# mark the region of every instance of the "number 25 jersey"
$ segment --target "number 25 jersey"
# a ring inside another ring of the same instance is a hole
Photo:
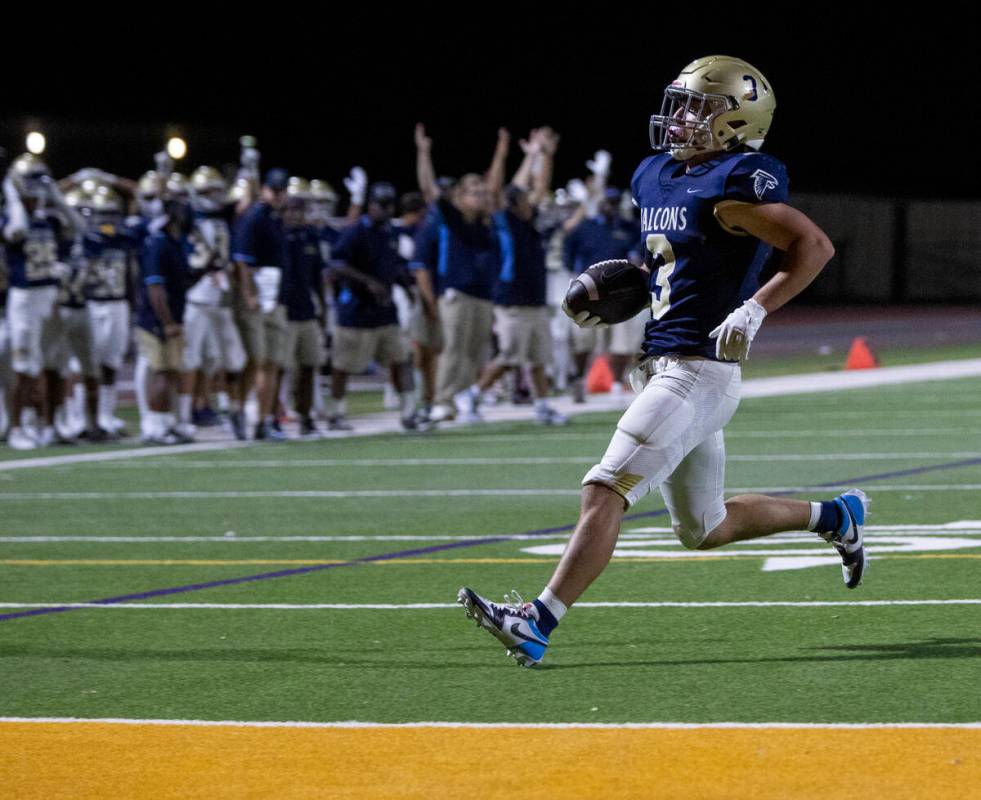
[[[651,272],[651,320],[647,323],[643,348],[645,356],[696,355],[715,360],[715,343],[708,334],[759,288],[759,275],[773,248],[738,229],[726,229],[714,215],[715,206],[724,201],[759,203],[785,203],[789,192],[785,166],[771,155],[750,151],[724,153],[687,170],[686,164],[665,153],[646,158],[635,171],[631,185],[634,201],[640,210],[641,248]]]

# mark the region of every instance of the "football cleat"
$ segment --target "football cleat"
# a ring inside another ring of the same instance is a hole
[[[821,535],[834,546],[842,560],[842,574],[845,585],[850,589],[855,588],[861,583],[869,562],[864,546],[863,530],[870,502],[865,493],[858,489],[851,489],[836,497],[833,502],[839,507],[842,517],[842,524],[838,530]]]
[[[539,631],[536,618],[530,613],[530,604],[524,604],[516,594],[511,598],[505,596],[506,604],[499,604],[489,601],[466,586],[458,591],[457,600],[465,609],[468,618],[475,620],[478,626],[488,631],[507,648],[507,655],[513,658],[522,666],[532,667],[540,663],[545,654],[550,639]]]
[[[569,421],[568,417],[562,414],[558,411],[550,406],[545,406],[536,409],[535,419],[538,424],[552,426],[561,426],[566,425]]]
[[[327,424],[328,430],[335,431],[352,431],[354,428],[343,414],[335,414],[337,415],[329,416]]]

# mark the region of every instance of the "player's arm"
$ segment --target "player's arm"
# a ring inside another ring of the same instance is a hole
[[[435,202],[439,195],[439,189],[436,181],[436,177],[431,154],[432,140],[426,136],[425,128],[422,123],[417,123],[415,129],[416,163],[417,180],[422,194],[427,204]]]
[[[541,150],[539,158],[532,168],[532,190],[529,201],[533,207],[537,207],[544,201],[550,190],[553,172],[554,158],[559,142],[559,135],[550,128],[546,127],[540,132]]]
[[[259,309],[258,295],[251,268],[256,265],[256,231],[255,216],[241,216],[235,223],[233,231],[232,253],[233,273],[243,299],[246,309],[253,312]]]
[[[784,252],[785,256],[778,272],[752,297],[769,313],[781,307],[807,287],[817,276],[834,254],[834,248],[826,233],[803,213],[784,203],[755,204],[738,201],[724,201],[716,206],[715,215],[725,228],[731,232],[745,232]]]
[[[498,129],[497,140],[491,163],[486,175],[489,190],[494,207],[498,209],[503,206],[502,195],[506,162],[510,141],[510,132],[504,127]]]

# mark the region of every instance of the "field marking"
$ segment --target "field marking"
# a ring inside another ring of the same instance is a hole
[[[136,544],[165,543],[174,544],[197,543],[247,544],[260,543],[396,542],[467,541],[474,537],[467,535],[390,534],[374,535],[367,534],[351,535],[234,535],[204,536],[199,535],[141,536],[113,535],[104,536],[74,535],[0,536],[0,544],[19,543],[85,543]],[[981,534],[981,520],[968,520],[939,524],[866,525],[865,530],[869,538],[880,532],[915,532],[922,536],[947,535],[953,531],[966,535]],[[665,534],[668,539],[674,540],[673,528],[664,526],[630,527],[619,535],[621,540],[649,538],[649,534]],[[517,534],[508,537],[513,541],[568,540],[570,533],[545,536]],[[785,541],[793,537],[812,537],[810,532],[788,533],[767,537],[769,541]]]
[[[0,723],[149,725],[166,726],[278,728],[446,728],[500,729],[504,728],[527,729],[658,729],[673,730],[733,729],[760,730],[770,729],[841,730],[912,729],[980,729],[981,722],[942,723],[932,722],[858,722],[839,723],[785,722],[732,722],[726,721],[698,723],[665,721],[610,723],[563,722],[556,723],[428,721],[393,723],[351,720],[345,721],[279,721],[110,718],[54,717],[26,717],[0,716]]]
[[[336,610],[346,611],[381,610],[443,610],[460,608],[457,603],[401,603],[350,604],[342,603],[303,604],[269,603],[262,604],[230,603],[129,603],[119,604],[89,603],[50,603],[0,602],[0,608],[37,608],[51,606],[80,609],[153,610]],[[966,606],[981,605],[981,599],[920,599],[913,600],[799,601],[585,601],[576,603],[576,608],[667,608],[690,609],[725,608],[794,608],[924,606]]]
[[[452,489],[402,490],[268,490],[246,491],[179,491],[137,492],[0,492],[0,501],[64,500],[69,501],[89,500],[218,499],[268,499],[272,498],[317,499],[402,498],[419,497],[491,497],[580,496],[581,489],[560,489],[544,488],[522,489],[499,489]],[[960,484],[904,484],[862,485],[865,492],[930,492],[975,491],[981,489],[981,483],[964,483]],[[814,485],[804,486],[748,486],[727,488],[725,494],[762,493],[796,494],[817,491]],[[846,489],[852,487],[852,482],[821,484],[819,488],[825,490]]]
[[[593,455],[564,457],[464,458],[400,458],[334,459],[259,459],[237,460],[220,459],[202,460],[169,460],[111,461],[97,466],[109,469],[227,469],[365,467],[475,466],[572,465],[596,463],[597,457]],[[981,457],[981,451],[945,452],[918,452],[891,453],[745,454],[727,454],[727,462],[798,462],[821,461],[869,461],[971,458]]]

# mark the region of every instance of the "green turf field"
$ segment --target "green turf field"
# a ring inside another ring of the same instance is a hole
[[[616,415],[587,415],[558,431],[517,423],[465,431],[245,447],[227,451],[0,472],[0,616],[42,606],[135,596],[126,603],[0,620],[0,716],[268,720],[595,722],[650,721],[960,722],[981,720],[981,509],[981,379],[745,401],[727,431],[729,487],[822,499],[852,484],[866,488],[873,501],[868,537],[873,560],[865,586],[846,591],[831,549],[811,534],[789,535],[693,554],[674,543],[658,495],[633,508],[614,562],[558,629],[543,667],[524,671],[451,603],[463,583],[496,599],[512,587],[533,598],[547,579],[578,510],[577,482],[606,446]],[[206,586],[260,574],[262,579]]]

